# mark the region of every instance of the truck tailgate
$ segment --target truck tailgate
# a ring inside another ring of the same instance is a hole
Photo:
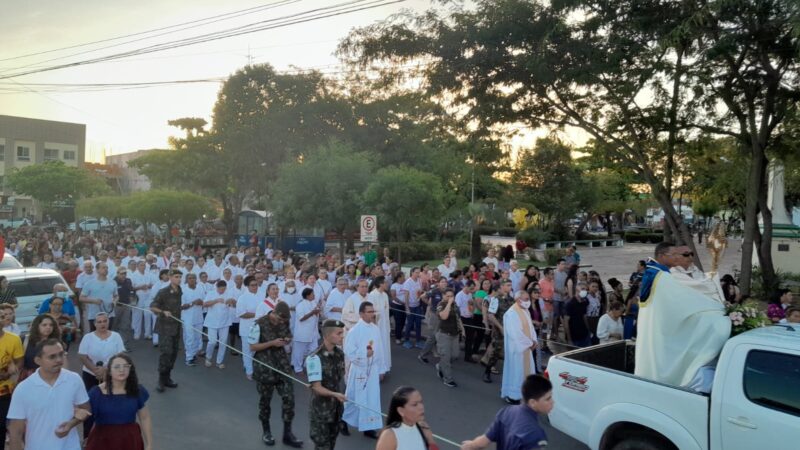
[[[604,432],[611,426],[622,421],[631,422],[647,426],[665,435],[671,430],[688,437],[689,444],[678,447],[706,449],[708,445],[709,398],[686,390],[643,379],[619,370],[610,369],[569,358],[570,353],[586,352],[592,349],[584,349],[555,356],[549,360],[548,372],[553,385],[553,395],[555,406],[549,417],[553,426],[587,445],[592,449],[598,449]]]

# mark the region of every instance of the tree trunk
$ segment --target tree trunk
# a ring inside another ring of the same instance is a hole
[[[580,239],[585,227],[592,217],[590,213],[587,213],[586,215],[579,224],[576,230],[575,235],[576,239]]]
[[[685,245],[689,247],[691,251],[697,254],[696,247],[689,229],[673,206],[671,200],[664,191],[659,189],[654,195],[664,212],[666,225],[667,224],[675,239],[673,243],[677,245]],[[694,262],[698,269],[703,270],[702,264],[699,258],[695,258]],[[666,228],[665,230],[665,240],[666,238]]]
[[[470,263],[478,263],[481,259],[481,237],[479,231],[473,229],[471,234],[470,251]]]
[[[761,271],[762,283],[767,295],[771,295],[773,290],[777,288],[777,281],[771,254],[772,232],[772,215],[767,203],[767,160],[763,152],[756,149],[752,150],[759,155],[751,157],[751,168],[748,178],[748,186],[745,197],[745,210],[740,279],[739,284],[743,294],[750,295],[752,289],[753,251],[757,255]],[[760,211],[764,228],[763,235],[759,228],[758,217]]]
[[[345,230],[341,229],[340,230],[336,230],[339,235],[338,243],[339,245],[339,262],[342,263],[346,260],[344,258],[345,248],[345,244],[344,231]]]

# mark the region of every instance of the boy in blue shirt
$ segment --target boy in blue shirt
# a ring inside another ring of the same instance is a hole
[[[552,397],[552,385],[549,380],[539,375],[529,375],[525,380],[522,387],[523,402],[519,405],[507,407],[498,412],[494,421],[486,433],[470,441],[463,441],[461,450],[473,450],[482,449],[495,442],[497,450],[531,450],[545,448],[548,444],[546,435],[538,422],[538,414],[549,414],[554,404]]]

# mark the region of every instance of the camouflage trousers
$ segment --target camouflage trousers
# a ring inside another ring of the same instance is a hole
[[[159,366],[158,368],[159,374],[168,375],[172,370],[177,357],[181,335],[179,328],[177,334],[164,334],[160,335],[159,350]]]
[[[339,422],[337,421],[332,422],[328,421],[319,421],[312,419],[310,422],[310,437],[315,446],[315,450],[333,450],[335,446],[336,440],[339,433]]]
[[[504,342],[503,335],[496,330],[492,329],[492,340],[490,345],[481,361],[487,368],[493,367],[496,363],[504,358]]]
[[[257,388],[260,395],[259,404],[259,418],[262,424],[269,424],[271,413],[271,402],[273,391],[276,389],[282,400],[282,420],[285,422],[291,422],[294,416],[294,395],[292,383],[284,378],[272,383],[257,381]]]

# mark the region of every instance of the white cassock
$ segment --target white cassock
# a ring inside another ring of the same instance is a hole
[[[508,397],[515,400],[522,399],[521,387],[526,377],[536,371],[533,352],[531,346],[537,342],[537,336],[529,312],[516,303],[503,316],[504,340],[504,358],[501,397]]]
[[[686,286],[696,290],[709,297],[719,302],[724,304],[725,299],[720,282],[717,275],[710,277],[695,266],[691,265],[688,270],[678,266],[671,268],[670,273],[674,276],[677,281]]]
[[[341,319],[345,325],[346,332],[348,332],[360,321],[359,308],[362,302],[367,301],[367,297],[363,297],[357,292],[355,292],[346,300],[342,309],[342,314]]]
[[[637,335],[635,359],[635,375],[675,386],[688,386],[700,369],[714,362],[731,333],[731,321],[725,313],[725,308],[722,303],[680,282],[669,272],[659,271],[654,280],[648,298],[640,303],[637,324]]]
[[[380,429],[383,425],[381,410],[379,372],[382,364],[379,326],[359,320],[355,326],[350,330],[344,343],[344,353],[350,364],[345,393],[348,401],[344,406],[343,420],[361,432]],[[373,352],[372,358],[367,356],[368,346],[372,348]],[[355,405],[352,401],[369,408],[370,409]]]
[[[390,307],[387,293],[375,289],[367,296],[367,300],[373,304],[376,312],[376,321],[380,334],[380,344],[383,363],[380,372],[381,375],[390,371],[391,367],[391,347],[390,343],[391,339],[390,322]]]

